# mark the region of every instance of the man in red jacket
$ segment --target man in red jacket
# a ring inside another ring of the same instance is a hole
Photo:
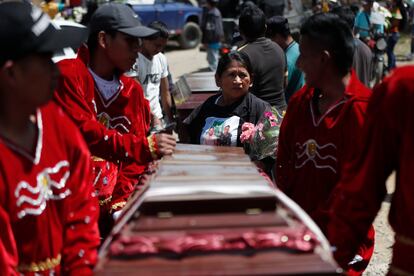
[[[93,190],[90,166],[90,156],[84,141],[77,128],[58,106],[50,101],[58,75],[57,67],[51,60],[53,52],[69,46],[79,46],[82,36],[56,29],[50,18],[38,8],[26,1],[10,1],[0,3],[0,172],[0,275],[92,275],[92,270],[97,258],[97,248],[99,244],[98,220],[98,202]]]
[[[338,187],[338,193],[331,205],[330,214],[331,220],[327,228],[327,235],[332,245],[338,247],[334,255],[340,265],[346,266],[346,259],[355,254],[357,246],[366,234],[376,215],[386,194],[386,180],[394,169],[397,175],[395,192],[392,199],[389,217],[390,224],[395,232],[395,241],[389,275],[414,275],[414,268],[413,264],[414,256],[414,217],[412,213],[414,209],[414,187],[413,183],[414,165],[414,95],[414,67],[410,66],[397,69],[375,89],[367,111],[367,118],[363,133],[363,147],[355,161],[347,165]]]
[[[135,80],[122,74],[132,67],[137,56],[140,45],[140,38],[156,34],[155,30],[142,26],[131,8],[123,4],[111,3],[100,6],[93,15],[90,22],[90,34],[88,40],[88,48],[82,46],[76,59],[63,60],[58,64],[62,75],[55,96],[57,101],[75,122],[79,127],[86,141],[93,156],[95,177],[94,183],[99,196],[100,204],[103,212],[101,216],[120,210],[124,205],[138,183],[140,176],[151,161],[157,159],[166,154],[171,154],[175,146],[175,140],[171,134],[154,134],[147,137],[150,124],[150,109],[141,87]]]
[[[302,207],[318,224],[324,231],[327,214],[326,204],[339,180],[341,173],[341,169],[344,163],[355,158],[361,143],[359,134],[365,119],[365,113],[371,91],[362,84],[351,69],[354,50],[353,37],[351,31],[347,25],[334,14],[319,14],[311,17],[301,27],[300,55],[297,62],[299,68],[305,73],[306,85],[292,96],[281,127],[277,156],[276,175],[276,185]],[[349,268],[349,273],[357,275],[362,273],[372,255],[374,234],[373,229],[355,259],[347,259],[352,264]]]

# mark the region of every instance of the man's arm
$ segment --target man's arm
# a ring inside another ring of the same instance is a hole
[[[63,231],[62,270],[65,275],[92,275],[92,270],[97,260],[97,251],[100,241],[98,226],[97,222],[99,214],[99,210],[97,198],[94,191],[90,160],[91,160],[85,144],[79,133],[75,132],[72,138],[72,145],[78,145],[76,149],[71,148],[70,169],[70,176],[66,185],[71,193],[64,201],[64,207],[61,216],[62,217]]]
[[[133,192],[138,189],[138,186],[140,182],[140,176],[144,173],[145,167],[139,165],[134,162],[127,163],[122,163],[118,172],[116,185],[115,186],[112,195],[111,203],[109,208],[111,213],[121,210],[125,205],[127,201]]]
[[[78,70],[72,61],[64,61],[58,64],[62,73],[59,84],[55,92],[55,100],[64,110],[79,128],[85,140],[92,155],[100,157],[110,161],[122,161],[133,160],[141,164],[149,162],[153,160],[151,154],[147,137],[140,137],[130,134],[126,134],[122,135],[115,130],[109,130],[96,119],[96,113],[93,100],[94,96],[94,85],[93,80],[86,75],[80,75],[74,71]]]
[[[168,120],[170,123],[173,119],[172,110],[171,111],[172,104],[171,95],[169,90],[169,86],[168,77],[165,77],[161,78],[160,86],[161,100],[162,108],[168,118]]]
[[[279,134],[278,140],[277,155],[276,162],[273,173],[276,180],[276,186],[280,189],[285,193],[289,195],[289,178],[293,173],[294,167],[293,169],[294,164],[292,159],[293,154],[291,148],[292,139],[288,136],[290,136],[291,129],[295,127],[294,124],[291,113],[295,112],[291,107],[295,105],[290,105],[283,119]]]
[[[385,181],[397,164],[397,154],[399,150],[398,125],[405,120],[403,116],[397,115],[402,105],[387,95],[389,87],[387,82],[379,85],[373,93],[367,113],[367,117],[363,133],[363,147],[357,159],[353,162],[345,165],[340,182],[335,190],[337,194],[330,206],[330,222],[327,228],[327,235],[332,245],[336,247],[335,258],[342,267],[347,267],[349,261],[355,254],[358,246],[366,235],[377,213],[386,194]]]
[[[3,275],[15,276],[19,275],[16,270],[18,262],[18,255],[15,241],[10,221],[9,215],[4,208],[0,204],[0,274]]]

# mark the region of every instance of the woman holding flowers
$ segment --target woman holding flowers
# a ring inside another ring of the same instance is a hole
[[[266,111],[271,109],[269,104],[249,93],[249,88],[252,84],[252,71],[249,62],[238,52],[231,52],[220,58],[215,76],[216,85],[220,88],[221,92],[209,98],[201,105],[197,108],[184,120],[189,136],[190,142],[194,144],[207,144],[235,146],[241,146],[240,136],[243,123],[248,122],[256,124]],[[215,137],[216,141],[213,143],[205,137]]]

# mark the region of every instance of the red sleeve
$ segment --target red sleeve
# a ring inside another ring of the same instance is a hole
[[[64,234],[64,239],[62,257],[62,270],[69,275],[92,275],[92,270],[97,260],[97,250],[100,240],[97,221],[99,214],[98,202],[94,192],[91,169],[90,157],[85,144],[82,139],[79,133],[75,131],[72,138],[73,144],[77,144],[76,151],[71,153],[71,165],[70,178],[68,185],[72,193],[65,201],[65,207],[63,216]]]
[[[127,163],[123,163],[118,173],[117,182],[112,195],[111,206],[111,211],[113,212],[122,209],[126,203],[131,194],[137,189],[139,182],[140,177],[144,171],[144,167],[140,166],[133,162]]]
[[[338,247],[334,255],[341,267],[346,267],[348,262],[355,254],[358,247],[366,236],[369,229],[381,205],[386,193],[385,181],[395,167],[397,161],[395,157],[398,150],[397,127],[398,123],[404,120],[400,115],[398,101],[392,96],[387,96],[389,87],[387,81],[375,89],[367,113],[366,124],[362,132],[362,147],[356,159],[344,166],[343,174],[336,190],[337,193],[331,204],[330,213],[330,222],[327,227],[327,235],[332,245]]]
[[[76,124],[79,128],[85,140],[92,155],[97,156],[110,161],[116,161],[133,160],[140,163],[146,163],[152,161],[152,159],[147,139],[145,136],[138,136],[130,134],[121,134],[114,130],[109,130],[96,120],[96,112],[93,105],[94,85],[93,81],[87,72],[81,73],[87,69],[78,64],[82,62],[77,60],[65,60],[59,63],[59,68],[61,72],[61,76],[55,94],[55,99],[58,103]]]
[[[18,261],[17,262],[18,257],[16,245],[8,214],[3,208],[4,207],[0,206],[0,275],[6,275],[13,276],[18,274],[16,270]]]
[[[289,188],[290,178],[294,172],[294,155],[295,153],[292,147],[292,137],[294,129],[294,118],[296,111],[294,110],[297,103],[297,95],[295,95],[290,101],[280,129],[275,170],[276,186],[289,196]],[[298,92],[296,93],[303,94]]]

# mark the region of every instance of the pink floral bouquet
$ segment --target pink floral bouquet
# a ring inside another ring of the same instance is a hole
[[[267,157],[272,157],[274,160],[276,157],[276,152],[278,143],[278,139],[280,128],[284,114],[284,111],[281,115],[275,108],[271,108],[273,109],[264,113],[261,119],[256,125],[249,123],[244,123],[242,126],[242,132],[240,136],[240,140],[248,149],[249,154],[252,160],[261,160]]]

